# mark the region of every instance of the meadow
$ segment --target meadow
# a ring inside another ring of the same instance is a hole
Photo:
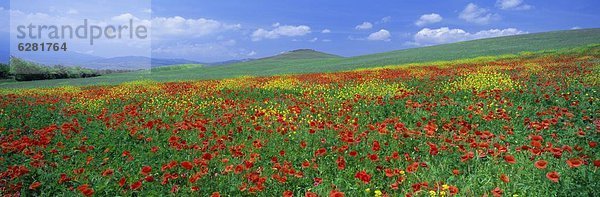
[[[72,86],[1,91],[0,99],[0,193],[7,196],[185,196],[189,195],[214,196],[546,196],[596,196],[600,191],[599,110],[600,48],[596,45],[584,49],[562,53],[512,56],[498,59],[480,58],[455,61],[364,69],[342,72],[170,82],[143,80],[105,86]]]
[[[93,78],[77,79],[62,79],[21,82],[9,81],[0,81],[0,88],[27,88],[100,85],[117,85],[122,83],[147,79],[160,82],[169,82],[187,80],[214,80],[248,76],[268,76],[290,74],[323,73],[340,72],[361,69],[375,68],[392,65],[397,66],[404,66],[414,64],[437,64],[441,61],[450,61],[468,59],[485,59],[489,61],[504,58],[513,58],[517,56],[528,56],[532,53],[542,53],[553,54],[562,52],[566,49],[580,48],[592,44],[597,44],[600,39],[600,28],[535,33],[475,40],[448,44],[408,49],[350,57],[343,57],[315,51],[300,50],[267,58],[216,66],[181,65],[176,69],[159,69],[105,75]]]

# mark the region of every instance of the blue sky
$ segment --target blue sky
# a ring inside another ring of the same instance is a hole
[[[152,1],[136,0],[136,4],[128,3],[114,3],[124,1],[85,1],[87,3],[68,3],[84,1],[57,1],[14,6],[10,8],[27,14],[36,13],[44,13],[50,16],[74,17],[83,15],[99,18],[113,18],[117,16],[127,16],[138,19],[152,21],[152,36],[150,52],[153,57],[190,59],[205,62],[264,57],[299,48],[309,48],[345,56],[351,56],[490,37],[580,28],[593,28],[600,27],[600,1],[592,0],[490,0],[484,1],[450,0],[446,1],[432,0],[416,0],[360,1],[317,1],[265,0],[248,2],[243,0],[208,1],[204,0],[187,1],[157,0]],[[123,47],[119,49],[107,46],[94,46],[93,50],[83,49],[78,52],[107,57],[134,54],[131,48]],[[6,1],[1,1],[0,6],[7,12]]]

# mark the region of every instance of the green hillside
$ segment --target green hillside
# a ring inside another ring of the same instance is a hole
[[[78,79],[69,79],[23,82],[0,82],[0,88],[46,87],[68,85],[83,85],[116,84],[128,81],[147,79],[159,81],[170,81],[200,79],[217,79],[240,76],[267,76],[279,74],[322,72],[330,72],[391,65],[472,58],[482,56],[493,56],[509,54],[515,54],[526,51],[532,51],[553,50],[586,46],[592,44],[600,44],[600,28],[587,29],[538,33],[476,40],[428,47],[408,49],[368,55],[345,58],[311,50],[301,50],[293,51],[269,58],[264,58],[251,61],[218,66],[206,67],[197,66],[181,69],[153,71],[155,72],[144,71],[127,73],[113,74],[94,78]]]

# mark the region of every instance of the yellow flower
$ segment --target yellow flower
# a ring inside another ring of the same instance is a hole
[[[402,175],[405,175],[405,171],[401,170],[400,171],[399,173]]]
[[[436,196],[436,191],[432,190],[430,190],[429,193],[429,195],[433,197]]]
[[[376,190],[374,193],[375,195],[375,197],[381,197],[382,196],[382,192],[380,190]]]
[[[440,191],[439,193],[441,197],[442,197],[446,196],[446,192],[444,191]]]
[[[371,189],[370,191],[370,188],[366,188],[365,191],[366,193],[370,193]]]
[[[443,185],[442,186],[443,190],[448,190],[449,189],[449,185],[445,184]]]

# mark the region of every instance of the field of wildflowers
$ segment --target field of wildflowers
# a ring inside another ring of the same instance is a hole
[[[138,81],[112,86],[66,87],[47,89],[3,90],[0,96],[0,193],[7,196],[160,196],[164,195],[237,196],[550,196],[597,196],[600,191],[600,149],[599,61],[600,54],[582,55],[548,55],[531,58],[515,58],[482,62],[463,62],[450,65],[424,65],[409,67],[368,69],[346,72],[263,77],[244,77],[214,81],[195,81],[160,83],[149,81]]]

